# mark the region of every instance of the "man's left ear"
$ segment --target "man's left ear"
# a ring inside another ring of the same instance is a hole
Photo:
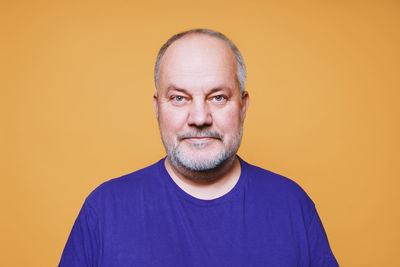
[[[242,114],[242,118],[244,119],[246,114],[249,103],[249,95],[247,91],[244,91],[242,94],[241,98],[242,102],[241,110]]]

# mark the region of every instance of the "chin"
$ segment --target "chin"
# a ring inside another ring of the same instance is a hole
[[[220,152],[212,151],[186,151],[177,150],[172,152],[168,155],[170,160],[174,162],[175,164],[191,171],[207,171],[219,168],[229,157],[225,151],[218,151]]]
[[[224,149],[219,147],[218,148],[214,147],[194,148],[190,147],[186,147],[183,149],[178,149],[176,152],[182,157],[190,161],[200,163],[210,161],[214,161],[222,157],[226,154]]]

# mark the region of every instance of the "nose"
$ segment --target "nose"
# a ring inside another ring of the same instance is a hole
[[[209,107],[205,101],[194,101],[190,107],[188,119],[188,125],[194,127],[200,128],[207,127],[212,125],[212,116]]]

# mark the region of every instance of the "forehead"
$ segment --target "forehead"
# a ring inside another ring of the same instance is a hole
[[[230,47],[223,41],[215,37],[203,35],[190,35],[174,42],[166,51],[161,61],[160,67],[159,82],[160,87],[167,86],[171,83],[181,83],[183,86],[188,84],[191,86],[203,84],[205,86],[215,83],[233,83],[231,86],[236,83],[236,62],[235,57]]]

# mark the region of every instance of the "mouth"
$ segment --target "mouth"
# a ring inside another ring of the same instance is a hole
[[[204,136],[199,137],[195,136],[196,137],[189,137],[181,139],[189,143],[195,144],[199,144],[206,143],[210,142],[214,140],[217,140],[217,138],[213,137],[202,137]]]
[[[223,141],[223,137],[220,133],[213,131],[206,131],[202,132],[191,132],[183,134],[179,136],[178,135],[178,140],[181,141],[185,140],[186,141],[194,143],[202,143],[209,142],[214,140],[218,140]]]

